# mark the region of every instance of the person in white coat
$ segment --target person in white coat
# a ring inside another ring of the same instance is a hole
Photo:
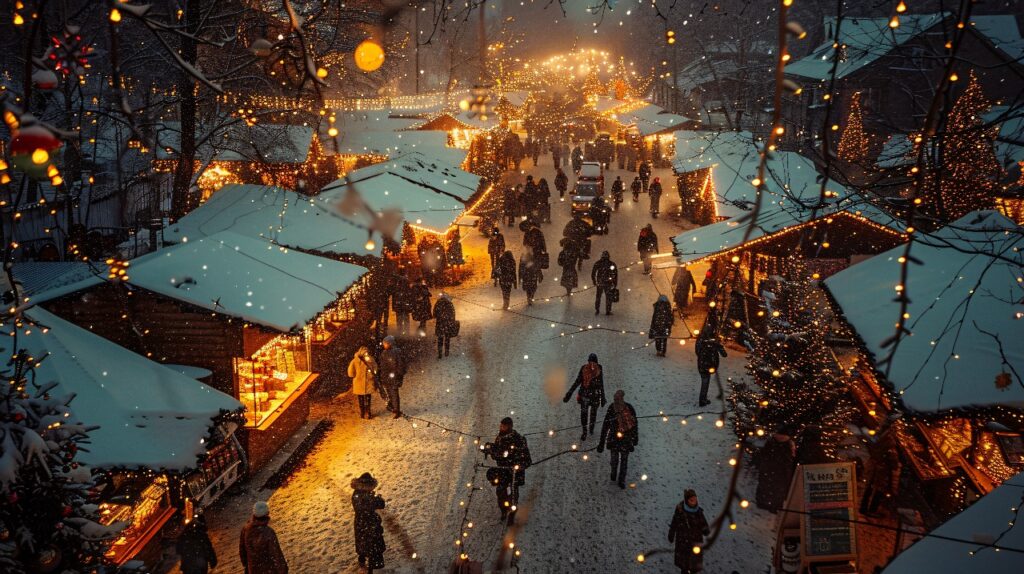
[[[360,417],[367,419],[372,418],[371,404],[372,394],[376,389],[376,377],[378,370],[376,362],[366,347],[361,346],[348,365],[347,373],[352,381],[352,392],[356,397],[358,402]]]

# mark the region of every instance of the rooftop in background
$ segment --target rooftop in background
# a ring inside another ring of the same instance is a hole
[[[640,135],[645,136],[674,130],[693,120],[684,116],[668,112],[659,106],[652,104],[648,104],[642,107],[618,114],[616,119],[621,124],[634,127],[639,131]]]
[[[357,194],[360,199],[374,211],[380,213],[390,210],[400,212],[402,217],[407,223],[440,233],[444,232],[455,222],[465,209],[463,202],[451,196],[437,191],[412,179],[402,177],[385,168],[374,174],[362,174],[355,178],[347,177],[328,184],[316,199],[326,205],[344,205],[351,194]],[[360,217],[354,213],[353,217]]]
[[[169,243],[180,243],[197,240],[225,231],[253,238],[257,238],[295,249],[340,255],[380,255],[382,246],[380,241],[372,252],[367,252],[365,248],[368,232],[343,218],[335,211],[310,197],[272,186],[230,184],[225,186],[198,208],[164,229],[164,240]]]
[[[1024,324],[1016,315],[1024,310],[1019,297],[1024,241],[1021,227],[995,211],[976,211],[931,234],[920,234],[910,253],[922,263],[910,267],[906,290],[910,298],[908,328],[913,335],[902,338],[886,376],[907,409],[924,413],[937,413],[953,409],[994,407],[1000,405],[1024,408],[1024,387],[1018,377],[1024,370]],[[899,282],[902,246],[848,268],[825,281],[826,287],[876,362],[892,352],[886,343],[894,334],[894,325],[901,310],[894,289]],[[996,377],[1009,371],[1017,380],[1004,389],[996,385]]]
[[[41,308],[35,307],[25,312],[28,318],[48,327],[46,331],[29,324],[22,328],[17,341],[35,357],[45,357],[36,369],[36,379],[41,383],[58,382],[54,394],[73,393],[77,396],[70,405],[76,419],[86,425],[100,425],[89,433],[89,444],[78,452],[78,461],[99,468],[119,468],[182,471],[198,467],[198,457],[206,452],[204,441],[208,438],[214,418],[225,412],[238,411],[243,407],[236,399],[65,321]]]
[[[304,163],[308,157],[315,131],[312,126],[276,124],[257,124],[250,127],[240,120],[221,129],[219,133],[210,138],[200,145],[198,153],[203,157],[208,156],[216,161],[262,162],[269,163]],[[156,153],[157,159],[175,159],[180,149],[180,122],[167,121],[158,126],[156,137],[157,148]],[[201,126],[197,131],[202,132]]]
[[[480,186],[481,178],[474,174],[463,170],[421,151],[417,150],[396,156],[386,161],[352,171],[344,179],[355,182],[387,172],[420,184],[433,190],[463,201],[468,201]]]
[[[925,572],[932,574],[957,574],[969,572],[1006,573],[1019,571],[1024,550],[1024,529],[1019,522],[1019,510],[1021,506],[1021,494],[1024,489],[1024,473],[1019,473],[934,530],[931,536],[926,536],[896,556],[882,574],[914,574]],[[988,545],[995,544],[1005,551],[998,551]]]

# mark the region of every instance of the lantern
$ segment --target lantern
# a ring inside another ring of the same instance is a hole
[[[55,163],[55,154],[62,146],[62,142],[48,129],[39,125],[34,125],[21,128],[11,141],[10,148],[11,158],[13,165],[35,179],[42,179],[47,177],[48,168]]]
[[[354,54],[355,63],[360,70],[367,72],[372,72],[378,69],[384,63],[385,55],[384,51],[381,45],[372,39],[367,39],[360,43],[356,48]]]

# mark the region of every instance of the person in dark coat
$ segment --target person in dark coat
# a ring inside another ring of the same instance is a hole
[[[788,428],[781,428],[770,437],[757,453],[758,469],[758,482],[755,499],[758,507],[775,513],[784,505],[789,489],[795,467],[796,445]]]
[[[445,357],[449,355],[451,337],[457,336],[458,332],[458,328],[455,309],[450,297],[446,294],[442,293],[436,302],[433,310],[433,314],[435,321],[435,333],[437,340],[438,359],[442,359],[442,350]]]
[[[646,161],[642,161],[639,167],[638,174],[641,181],[642,187],[643,192],[647,192],[652,170],[650,164]]]
[[[649,188],[650,202],[650,213],[653,218],[657,218],[660,212],[660,201],[662,193],[662,185],[659,177],[655,177]]]
[[[531,155],[534,168],[537,167],[539,159],[541,152],[541,146],[540,142],[534,142],[534,143],[531,149]]]
[[[577,401],[580,406],[580,417],[582,429],[581,441],[587,440],[588,432],[593,435],[598,409],[606,405],[606,399],[604,391],[603,368],[598,361],[597,354],[591,353],[588,358],[588,362],[581,367],[575,380],[563,399],[566,404],[572,396],[574,391],[579,390],[576,396]]]
[[[644,269],[643,274],[649,275],[652,268],[652,258],[658,251],[658,238],[650,223],[641,230],[638,238],[637,249],[642,259]]]
[[[575,254],[571,252],[569,247],[566,246],[559,252],[557,261],[562,270],[560,278],[560,284],[566,291],[566,297],[570,296],[573,289],[578,286],[578,274],[576,268],[576,258]],[[568,242],[563,238],[563,244]]]
[[[378,386],[378,391],[387,402],[387,409],[393,413],[393,418],[398,418],[402,416],[400,396],[400,389],[404,382],[404,377],[407,371],[407,362],[404,354],[401,349],[397,347],[394,337],[388,335],[383,342],[383,346],[377,366],[377,373],[376,382]]]
[[[525,470],[533,464],[527,440],[513,429],[513,419],[506,417],[500,423],[499,432],[493,442],[482,445],[481,450],[495,461],[497,468],[488,468],[487,477],[490,482],[495,485],[497,501],[501,514],[501,519],[509,525],[513,525],[518,503],[519,490],[525,483]]]
[[[574,172],[578,175],[584,160],[584,153],[578,144],[572,151],[572,168]]]
[[[624,401],[624,391],[620,389],[614,394],[613,402],[608,408],[601,430],[597,452],[601,453],[607,445],[611,455],[610,459],[611,467],[611,481],[616,482],[620,489],[625,489],[625,478],[627,471],[629,453],[638,445],[638,422],[636,412],[632,405]]]
[[[412,300],[413,286],[411,282],[408,278],[403,275],[395,278],[392,296],[392,310],[396,317],[396,327],[398,334],[403,335],[408,334],[410,322],[410,315],[412,308]]]
[[[502,293],[503,301],[503,309],[507,310],[509,306],[511,290],[517,286],[516,262],[511,251],[506,251],[499,259],[497,268],[498,282]]]
[[[686,309],[691,300],[691,294],[696,295],[698,289],[692,273],[688,268],[683,267],[679,267],[673,275],[672,283],[673,289],[673,297],[676,307],[681,311]]]
[[[442,277],[447,263],[445,250],[439,239],[435,236],[431,234],[425,234],[420,240],[418,247],[422,275],[430,285],[438,285]]]
[[[447,261],[449,265],[460,266],[465,264],[465,261],[461,241],[461,234],[458,227],[455,227],[448,240],[448,247],[446,253]]]
[[[497,261],[505,251],[506,245],[504,236],[501,233],[499,228],[495,227],[492,231],[491,235],[488,241],[488,253],[490,257],[491,269],[491,276],[494,281],[495,287],[498,283],[497,266]]]
[[[181,574],[207,574],[211,569],[216,567],[218,562],[216,554],[208,533],[205,517],[200,514],[193,519],[184,529],[176,541],[176,551],[180,558],[180,566]]]
[[[538,185],[538,207],[542,217],[541,218],[544,223],[551,223],[551,208],[550,203],[551,193],[548,181],[544,178],[540,178]]]
[[[609,225],[611,213],[611,209],[606,204],[603,198],[599,196],[593,199],[589,212],[593,225],[594,232],[599,235],[607,235],[609,232]]]
[[[568,178],[564,171],[558,166],[554,182],[555,187],[559,193],[560,200],[564,201],[564,197],[568,187]]]
[[[563,229],[564,247],[572,257],[574,263],[578,268],[582,268],[582,262],[589,257],[589,253],[588,244],[590,236],[594,233],[594,227],[586,222],[579,213],[574,213],[572,219],[567,223]]]
[[[621,178],[621,176],[617,176],[611,187],[611,192],[613,199],[613,204],[615,209],[618,209],[623,200],[624,189],[624,183]]]
[[[367,568],[368,573],[384,567],[384,555],[386,548],[383,525],[377,510],[385,508],[386,504],[383,498],[374,492],[379,482],[368,471],[350,482],[353,490],[352,499],[354,514],[354,539],[359,566]]]
[[[606,315],[611,315],[612,304],[611,291],[617,288],[618,273],[616,264],[610,259],[610,255],[608,251],[603,251],[601,258],[594,264],[591,274],[592,283],[596,286],[595,315],[600,313],[601,299],[603,294],[605,297],[605,303]]]
[[[413,320],[419,323],[418,328],[423,331],[426,326],[426,321],[432,318],[431,311],[431,294],[425,280],[421,279],[419,283],[413,286],[411,298],[411,311]]]
[[[378,341],[387,334],[389,317],[389,310],[392,287],[392,280],[387,269],[382,265],[378,272],[372,274],[367,292],[367,303],[371,313],[374,339]]]
[[[703,552],[695,553],[694,548],[703,546],[705,536],[710,534],[709,524],[699,503],[696,493],[693,489],[687,489],[684,493],[684,499],[676,506],[670,526],[668,536],[668,541],[674,544],[674,563],[680,570],[681,574],[695,574],[703,570]]]
[[[648,332],[649,338],[654,339],[656,348],[657,356],[665,357],[667,350],[667,341],[671,334],[671,330],[674,323],[674,316],[672,312],[671,305],[666,295],[660,295],[658,299],[654,304],[650,328]]]
[[[551,145],[550,149],[552,156],[553,164],[557,169],[560,165],[562,157],[561,150],[561,145],[556,142]]]
[[[509,187],[504,190],[502,198],[502,216],[508,227],[514,226],[517,210],[517,200],[516,189]]]
[[[697,364],[701,379],[701,386],[699,398],[699,406],[703,407],[711,403],[706,396],[709,390],[711,374],[717,372],[720,362],[720,357],[727,357],[726,351],[713,330],[705,328],[700,334],[695,345],[695,351],[697,358]]]
[[[637,202],[639,199],[639,195],[642,190],[642,183],[639,176],[635,176],[631,184],[632,201]]]
[[[525,292],[527,296],[527,305],[532,306],[539,282],[542,281],[542,271],[538,262],[531,251],[524,251],[520,259],[519,266],[519,282],[521,287]]]
[[[535,225],[531,225],[524,234],[523,245],[532,250],[535,258],[540,259],[541,254],[547,252],[545,237],[539,227]]]
[[[263,501],[259,501],[254,504],[251,518],[242,529],[239,540],[239,555],[245,574],[288,574],[288,565],[281,549],[275,531],[269,526],[270,512],[268,504]]]

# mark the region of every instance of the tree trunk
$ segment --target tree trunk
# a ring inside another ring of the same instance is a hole
[[[196,154],[197,82],[186,70],[180,69],[178,87],[180,100],[179,107],[180,133],[179,155],[174,174],[171,201],[171,220],[177,220],[189,212],[194,205],[191,189],[194,175]],[[202,0],[186,0],[184,14],[186,29],[190,35],[195,35],[199,27]],[[181,58],[194,67],[197,61],[197,43],[191,36],[182,36],[181,41]]]

